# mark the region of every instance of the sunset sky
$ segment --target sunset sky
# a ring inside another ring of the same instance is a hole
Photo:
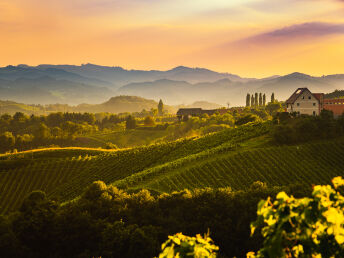
[[[0,66],[23,64],[35,65],[40,64],[74,64],[93,63],[102,65],[119,66],[129,69],[168,69],[181,65],[196,67],[205,67],[216,71],[233,73],[248,77],[259,77],[290,73],[296,71],[316,75],[344,73],[344,1],[335,0],[151,0],[0,0]]]

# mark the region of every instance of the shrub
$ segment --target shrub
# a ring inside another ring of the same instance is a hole
[[[118,147],[114,144],[110,142],[107,142],[105,146],[105,149],[118,149]]]
[[[251,122],[259,121],[260,120],[258,116],[256,115],[251,114],[247,114],[247,115],[242,116],[238,118],[238,119],[235,123],[235,125],[240,126],[238,125],[243,125],[248,123]]]
[[[216,257],[216,252],[219,248],[215,245],[213,243],[212,239],[207,235],[204,236],[204,238],[199,234],[196,235],[196,237],[192,237],[186,236],[181,233],[176,234],[168,237],[168,240],[162,244],[162,251],[159,256],[159,258],[164,258],[181,257],[179,258],[188,257],[193,257],[197,258],[210,257],[208,258]]]
[[[154,120],[151,116],[147,116],[144,120],[144,125],[147,126],[154,126],[155,125],[155,121]]]

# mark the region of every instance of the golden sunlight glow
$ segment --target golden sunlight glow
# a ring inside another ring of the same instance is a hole
[[[103,65],[110,65],[141,69],[167,69],[180,65],[204,67],[220,71],[225,71],[245,76],[255,76],[259,77],[298,71],[318,75],[330,73],[343,73],[344,57],[344,2],[337,0],[312,1],[308,0],[280,0],[276,1],[262,0],[163,0],[50,0],[2,0],[0,4],[0,66],[25,63],[33,66],[41,63],[64,64],[78,64],[90,62]]]

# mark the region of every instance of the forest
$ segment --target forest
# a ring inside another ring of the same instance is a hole
[[[244,257],[247,252],[258,250],[263,240],[259,233],[250,238],[250,222],[255,221],[257,205],[260,200],[275,195],[282,190],[301,197],[310,195],[311,188],[300,190],[296,185],[282,188],[278,187],[268,188],[264,183],[256,182],[246,191],[233,191],[229,188],[187,190],[154,196],[147,189],[131,194],[110,185],[106,185],[99,181],[90,185],[76,201],[61,205],[58,201],[50,199],[42,192],[33,192],[24,201],[18,212],[1,218],[0,252],[6,257],[112,257],[153,257],[159,255],[161,243],[170,235],[179,232],[191,235],[210,232],[211,237],[220,247],[220,254],[225,257]]]

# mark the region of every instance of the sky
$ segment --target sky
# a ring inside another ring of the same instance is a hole
[[[316,75],[344,73],[344,0],[122,0],[0,0],[0,66],[23,64],[33,65],[44,64],[73,64],[78,65],[88,63],[110,66],[121,66],[127,69],[166,70],[181,65],[193,67],[202,67],[218,71],[238,74],[244,77],[261,77],[299,72]]]

